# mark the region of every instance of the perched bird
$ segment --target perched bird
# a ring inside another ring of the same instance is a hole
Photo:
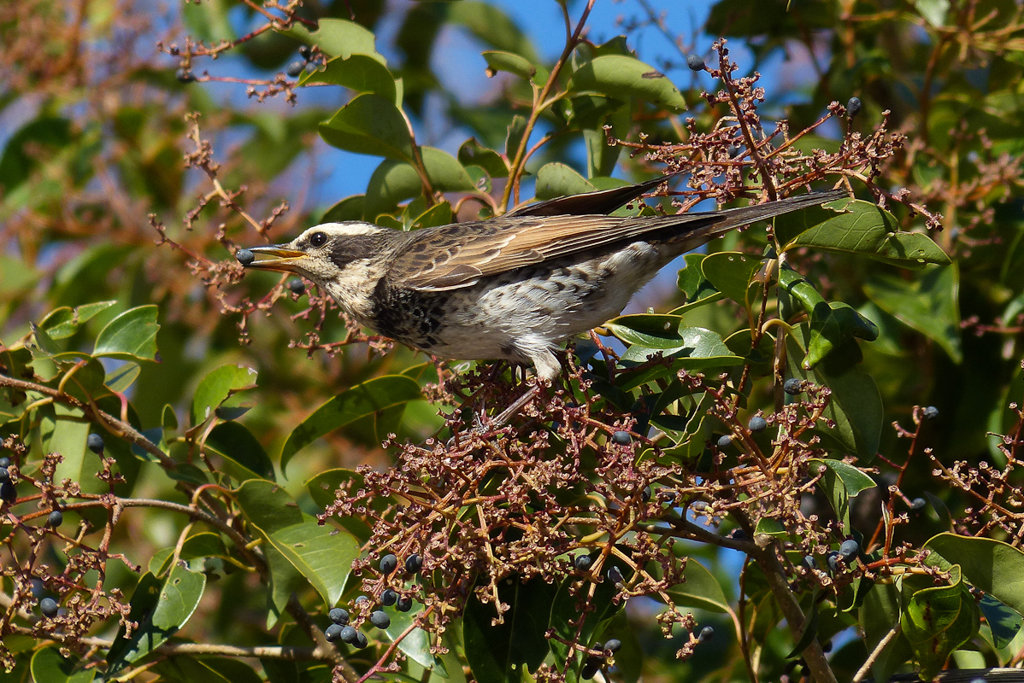
[[[554,352],[564,340],[594,328],[620,313],[633,294],[673,259],[739,226],[839,199],[845,191],[819,192],[741,208],[657,217],[615,217],[604,215],[666,182],[667,178],[658,178],[645,183],[536,203],[492,219],[433,227],[406,232],[358,221],[322,224],[308,229],[290,243],[239,250],[235,257],[247,268],[292,272],[312,280],[358,322],[380,334],[442,358],[470,360],[503,359],[534,364],[539,378],[550,382],[560,374],[561,366]]]

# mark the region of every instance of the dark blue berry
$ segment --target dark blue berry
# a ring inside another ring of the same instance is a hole
[[[623,576],[621,571],[618,567],[612,566],[607,571],[607,576],[610,581],[616,585],[623,583]]]
[[[398,596],[397,592],[392,589],[387,589],[381,593],[381,603],[386,606],[390,606],[395,604],[397,602]]]
[[[5,467],[0,467],[0,483],[10,481],[10,475],[8,469]]]
[[[912,500],[910,506],[913,511],[918,511],[924,508],[927,503],[925,499],[919,497]]]
[[[193,73],[189,70],[184,68],[179,68],[175,74],[177,80],[182,83],[189,83],[194,82],[196,78]]]
[[[354,602],[355,606],[359,607],[361,605],[369,603],[369,599],[366,595],[361,595],[356,598]]]
[[[94,433],[90,433],[87,438],[87,448],[98,455],[102,455],[105,447],[103,438],[100,434]]]
[[[305,283],[301,279],[297,278],[293,278],[288,281],[288,287],[295,295],[302,296],[305,292]]]
[[[627,445],[631,443],[631,435],[626,431],[620,430],[613,433],[612,438],[613,442],[619,445]]]
[[[367,637],[361,632],[357,631],[354,639],[352,643],[353,647],[357,649],[361,649],[367,647],[368,643]]]
[[[695,53],[693,53],[687,56],[686,60],[688,68],[694,71],[701,71],[706,68],[705,63],[702,57]]]
[[[585,662],[580,675],[583,680],[592,680],[594,677],[600,669],[603,661],[600,657],[590,656]]]
[[[853,119],[861,111],[862,103],[858,97],[851,97],[848,101],[846,107],[848,119]]]
[[[924,418],[928,420],[932,420],[936,419],[939,415],[939,410],[934,406],[929,406],[924,409],[923,414]]]
[[[413,575],[418,574],[422,568],[423,564],[422,557],[418,554],[411,554],[406,560],[405,564],[406,572]]]
[[[243,248],[236,251],[235,255],[236,259],[244,266],[247,266],[255,261],[255,254],[251,250]]]
[[[352,644],[356,639],[358,632],[356,629],[351,626],[345,626],[341,629],[339,637],[341,641],[348,644]]]
[[[50,513],[47,519],[46,527],[47,526],[51,528],[56,528],[60,526],[63,522],[63,516],[60,510],[55,510]]]
[[[843,559],[848,562],[858,555],[860,548],[859,544],[856,540],[850,539],[845,541],[841,544],[839,552]]]
[[[615,653],[621,648],[622,644],[620,640],[616,639],[611,639],[605,642],[602,649],[607,652]]]
[[[579,555],[574,559],[574,564],[575,568],[579,571],[584,572],[588,570],[592,564],[592,558],[588,555]]]
[[[0,482],[0,500],[8,504],[14,504],[17,499],[17,494],[15,485],[9,481]]]
[[[342,608],[334,608],[329,611],[328,616],[331,621],[335,624],[346,625],[349,621],[349,615],[348,611]]]
[[[768,425],[765,419],[760,416],[752,416],[748,423],[748,429],[753,433],[759,433],[767,429]]]
[[[736,540],[744,540],[747,538],[745,533],[742,528],[734,528],[729,534],[729,538]]]
[[[293,78],[297,77],[301,75],[305,69],[305,62],[296,61],[289,65],[286,71],[287,75]]]
[[[6,457],[2,457],[1,459],[0,457],[0,467],[6,468],[10,466],[11,462],[10,458]]]
[[[717,445],[720,450],[724,450],[728,448],[732,443],[732,435],[724,435],[718,439]]]
[[[832,572],[837,572],[839,569],[839,553],[834,551],[830,551],[827,557],[827,562],[829,567]]]
[[[698,637],[698,641],[702,643],[707,642],[713,639],[714,635],[714,631],[713,627],[709,626],[705,626],[701,631]]]
[[[803,390],[803,381],[797,378],[790,378],[785,381],[783,388],[784,392],[792,396],[799,395]]]
[[[385,629],[389,627],[391,622],[390,617],[384,612],[380,610],[377,610],[371,613],[369,620],[376,628]]]
[[[44,617],[51,618],[57,616],[59,608],[58,603],[53,598],[47,597],[40,600],[39,605],[40,611]]]
[[[312,47],[307,45],[303,45],[298,48],[299,55],[306,61],[309,61],[312,55]]]
[[[816,569],[816,565],[815,558],[811,555],[806,555],[803,559],[803,564],[807,569],[812,570]]]
[[[397,600],[395,607],[395,609],[401,612],[407,612],[411,610],[413,602],[411,597],[407,596],[400,596]]]
[[[381,572],[385,575],[390,575],[397,567],[398,561],[395,555],[389,553],[380,560],[379,567]]]
[[[641,492],[641,498],[643,502],[647,502],[651,499],[652,493],[650,486],[646,486]]]
[[[333,623],[325,629],[324,634],[326,638],[329,642],[335,642],[339,640],[344,627],[341,624]]]

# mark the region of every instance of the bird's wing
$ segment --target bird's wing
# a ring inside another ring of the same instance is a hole
[[[500,217],[481,222],[457,224],[422,231],[393,261],[390,272],[391,280],[400,286],[426,291],[441,291],[471,286],[481,278],[583,251],[635,238],[643,234],[670,226],[678,229],[682,224],[692,222],[695,227],[717,223],[721,214],[684,214],[665,218],[627,218],[598,215],[580,215],[532,217]]]
[[[572,215],[590,215],[607,214],[668,182],[681,173],[673,173],[640,183],[610,189],[563,197],[525,205],[505,214],[505,216],[549,216]]]
[[[390,280],[397,286],[427,291],[443,291],[474,285],[482,278],[557,258],[639,238],[662,240],[675,244],[680,253],[693,249],[736,227],[838,199],[846,195],[842,189],[790,197],[782,200],[721,211],[680,214],[660,217],[612,217],[601,215],[505,216],[478,222],[449,225],[417,231],[394,258],[389,272]]]

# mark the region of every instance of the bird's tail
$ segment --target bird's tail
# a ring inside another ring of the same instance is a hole
[[[662,218],[663,225],[654,229],[674,232],[673,228],[678,232],[667,239],[668,242],[683,242],[686,252],[736,228],[785,214],[837,200],[849,196],[847,191],[840,189],[827,191],[815,192],[760,204],[718,211],[688,213]]]

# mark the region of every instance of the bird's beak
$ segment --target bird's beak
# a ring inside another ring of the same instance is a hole
[[[305,252],[291,248],[286,245],[271,245],[250,248],[246,250],[241,250],[236,256],[243,266],[250,269],[259,269],[298,273],[302,273],[301,265],[308,257]],[[250,252],[243,256],[243,252]]]

